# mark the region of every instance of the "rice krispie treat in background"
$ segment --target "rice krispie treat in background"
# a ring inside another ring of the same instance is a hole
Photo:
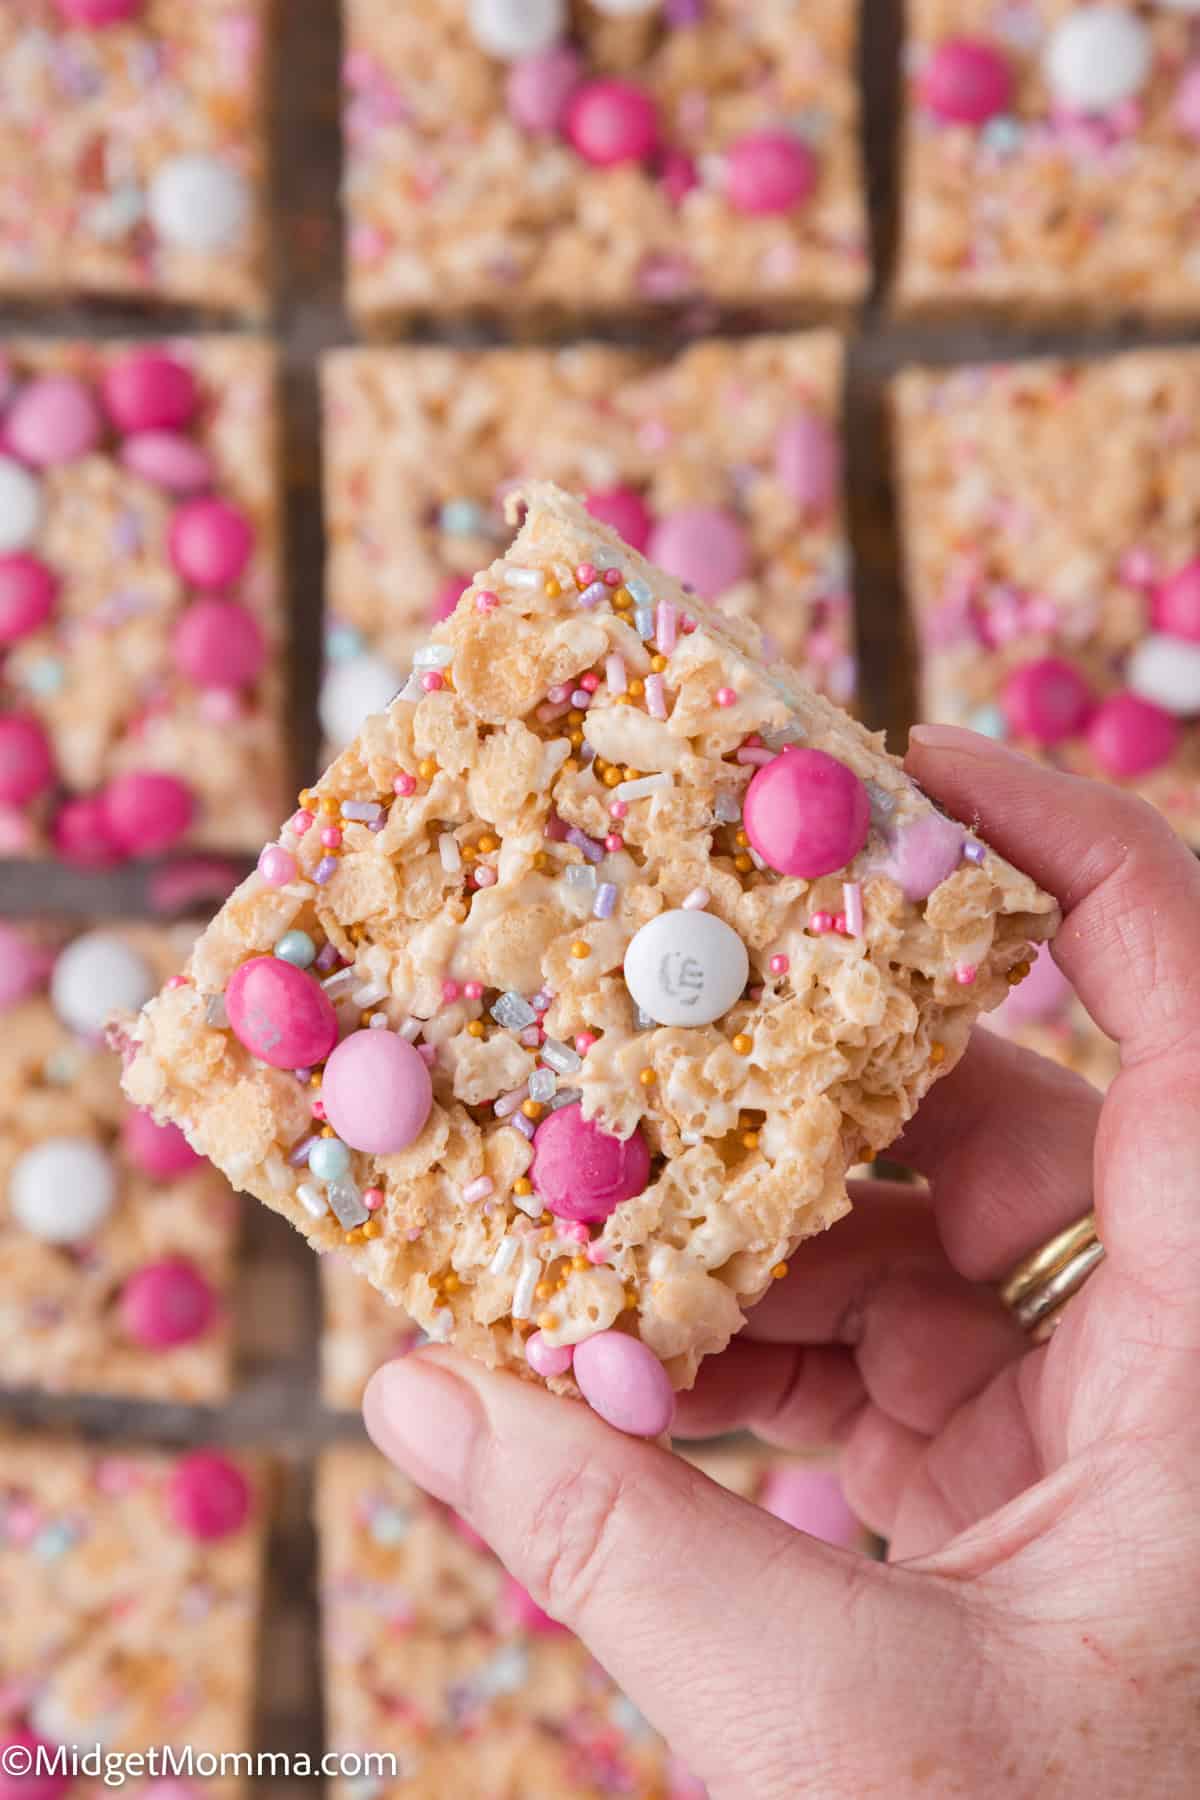
[[[333,1409],[355,1410],[359,1407],[367,1381],[379,1366],[415,1346],[422,1334],[402,1310],[393,1305],[336,1251],[321,1258],[320,1266],[323,1319],[320,1351],[322,1399]]]
[[[705,1354],[722,1349],[798,1243],[848,1210],[844,1170],[891,1141],[934,1079],[956,1062],[978,1010],[997,1004],[1056,921],[1055,903],[928,801],[864,728],[763,660],[757,630],[693,600],[563,492],[547,484],[525,488],[526,520],[512,548],[469,586],[452,617],[435,627],[402,693],[333,764],[198,943],[185,977],[128,1022],[126,1090],[322,1247],[347,1246],[350,1260],[433,1336],[586,1398],[613,1423],[656,1435]]]
[[[1082,1075],[1096,1087],[1104,1091],[1120,1071],[1119,1047],[1098,1028],[1051,956],[1047,947],[1041,946],[1029,977],[1009,995],[1003,1005],[983,1021],[991,1028]]]
[[[118,1064],[101,1040],[110,1009],[136,1005],[183,964],[195,926],[104,925],[67,939],[65,933],[0,923],[0,1266],[0,1385],[133,1395],[147,1399],[213,1403],[229,1391],[232,1338],[230,1308],[238,1203],[223,1179],[190,1148],[177,1126],[159,1125],[121,1097]]]
[[[1012,312],[1186,316],[1200,311],[1200,57],[1190,0],[1134,5],[1100,0],[908,0],[907,116],[904,134],[897,300],[909,312],[988,305]]]
[[[106,1752],[141,1752],[164,1745],[198,1759],[251,1750],[257,1626],[267,1516],[265,1471],[258,1459],[209,1450],[174,1453],[90,1448],[50,1438],[4,1438],[0,1449],[0,1749],[78,1746],[81,1754],[100,1743]],[[14,1769],[2,1790],[15,1796],[100,1796],[113,1790],[99,1777],[44,1774],[19,1780]],[[196,1783],[217,1800],[235,1800],[246,1788],[235,1774]],[[142,1782],[130,1774],[128,1792],[164,1795],[192,1785],[173,1779]]]
[[[910,604],[919,643],[923,709],[929,719],[969,725],[1078,772],[1130,785],[1158,807],[1183,836],[1200,846],[1200,353],[1148,350],[1091,362],[1047,360],[958,371],[906,371],[893,386],[900,510]]]
[[[272,0],[6,0],[0,11],[0,295],[24,300],[83,295],[122,297],[260,314],[268,301],[266,190],[267,137],[267,30]]]
[[[274,352],[259,341],[231,338],[152,345],[14,342],[0,348],[0,645],[6,653],[0,680],[0,856],[53,853],[95,867],[184,846],[251,850],[278,815],[283,791],[282,661],[284,632],[279,587],[279,494]]]
[[[431,0],[405,7],[382,0],[345,0],[344,126],[349,304],[361,326],[380,332],[415,315],[473,314],[572,318],[658,312],[699,300],[785,313],[842,311],[863,297],[868,280],[868,243],[857,147],[856,0],[830,0],[802,9],[785,0],[554,0]]]
[[[511,535],[504,519],[505,494],[523,477],[550,478],[584,495],[591,510],[662,567],[732,612],[753,616],[810,684],[845,704],[854,690],[852,601],[840,493],[841,342],[832,332],[698,344],[666,361],[631,350],[595,345],[559,351],[345,350],[326,356],[323,371],[329,620],[322,711],[327,739],[339,748],[396,693],[413,653],[436,620],[447,615],[474,570],[490,561]]]

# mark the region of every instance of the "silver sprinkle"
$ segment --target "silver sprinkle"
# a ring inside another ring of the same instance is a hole
[[[531,1316],[536,1287],[541,1277],[542,1269],[539,1261],[527,1254],[526,1258],[515,1286],[511,1310],[514,1319],[525,1319]]]
[[[741,818],[741,804],[736,794],[727,790],[719,790],[715,797],[714,804],[714,813],[717,820],[724,823],[733,823]]]
[[[452,646],[438,643],[429,643],[417,649],[413,657],[414,670],[440,670],[449,666],[453,659],[454,652]]]
[[[651,604],[653,598],[651,590],[648,584],[638,577],[628,577],[624,583],[637,606],[643,606]]]
[[[544,573],[539,569],[517,566],[504,569],[504,580],[509,586],[531,590],[542,587],[544,583]]]
[[[555,1094],[557,1087],[557,1077],[550,1069],[536,1069],[529,1078],[528,1087],[529,1099],[540,1103],[549,1101]]]
[[[547,1037],[541,1048],[542,1059],[546,1065],[560,1075],[573,1073],[582,1066],[582,1058],[574,1049],[557,1039]]]
[[[536,1022],[537,1014],[526,998],[514,989],[501,994],[490,1010],[492,1018],[504,1029],[520,1031]]]
[[[655,1028],[658,1022],[639,1006],[635,1013],[635,1023],[638,1030],[651,1030]]]
[[[582,1090],[578,1088],[562,1088],[557,1090],[551,1099],[546,1103],[548,1111],[554,1111],[563,1106],[577,1103],[582,1097]]]
[[[398,1034],[408,1042],[414,1042],[420,1035],[423,1029],[424,1021],[408,1015],[402,1022],[398,1028]]]
[[[361,822],[370,823],[380,818],[383,808],[378,802],[359,802],[349,801],[342,803],[341,812],[344,819]]]
[[[209,1026],[222,1029],[228,1028],[229,1022],[223,994],[217,994],[209,995],[205,1007],[205,1020]]]
[[[323,1191],[309,1181],[298,1186],[297,1197],[310,1215],[317,1219],[325,1217],[327,1213],[326,1197]]]
[[[360,1189],[352,1179],[344,1178],[328,1184],[326,1191],[329,1203],[340,1225],[347,1230],[353,1229],[367,1221],[371,1214],[363,1202]]]
[[[596,869],[591,863],[567,865],[563,877],[569,887],[587,890],[595,888],[597,881]]]

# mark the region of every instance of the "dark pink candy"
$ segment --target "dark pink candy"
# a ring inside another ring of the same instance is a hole
[[[0,921],[0,1011],[16,1005],[44,985],[53,962],[53,955],[12,925]]]
[[[1105,772],[1118,779],[1127,779],[1148,773],[1170,761],[1178,747],[1180,736],[1180,723],[1162,708],[1128,691],[1109,697],[1097,708],[1088,725],[1087,742],[1092,754]]]
[[[658,139],[657,111],[653,100],[640,86],[614,78],[589,81],[577,88],[567,103],[563,122],[565,134],[578,153],[595,166],[606,167],[644,159],[655,150]]]
[[[1185,565],[1162,583],[1154,597],[1152,608],[1152,620],[1156,631],[1200,643],[1200,558]]]
[[[1006,59],[988,43],[969,38],[952,38],[944,41],[934,50],[921,72],[918,83],[919,98],[925,108],[945,123],[980,125],[1009,108],[1012,95],[1012,74]]]
[[[208,597],[197,600],[183,613],[175,630],[172,647],[175,664],[186,677],[200,686],[235,687],[245,686],[259,678],[266,660],[266,646],[259,623],[246,607],[234,601]]]
[[[99,443],[103,425],[91,390],[83,381],[71,376],[45,376],[32,381],[19,391],[5,418],[5,438],[15,455],[39,469],[70,461],[87,454]]]
[[[460,597],[470,583],[469,578],[453,575],[446,578],[434,597],[431,609],[432,620],[436,623],[448,618],[454,611]]]
[[[230,1459],[214,1451],[198,1450],[181,1458],[168,1479],[165,1496],[168,1513],[177,1528],[198,1541],[213,1542],[232,1535],[244,1525],[251,1511],[252,1494],[246,1475]]]
[[[109,831],[104,803],[102,796],[86,796],[67,801],[61,806],[55,818],[52,833],[56,850],[62,860],[78,867],[95,869],[108,867],[120,860],[120,852]]]
[[[749,550],[745,532],[739,520],[724,508],[698,505],[679,508],[659,520],[651,531],[647,553],[650,559],[703,598],[713,600],[743,578],[749,566]]]
[[[150,1264],[135,1272],[126,1282],[119,1299],[119,1314],[124,1331],[134,1342],[147,1349],[166,1349],[197,1339],[206,1332],[216,1316],[217,1306],[213,1290],[202,1274],[187,1260],[178,1256]]]
[[[745,795],[743,822],[752,847],[772,869],[784,874],[813,879],[846,867],[864,846],[870,827],[870,801],[862,781],[844,764],[820,750],[792,748],[757,770]]]
[[[1001,696],[1002,709],[1012,733],[1044,746],[1052,746],[1078,734],[1084,728],[1092,701],[1087,685],[1077,668],[1062,658],[1047,656],[1021,664],[1008,677]]]
[[[54,0],[60,12],[69,23],[82,27],[101,27],[131,19],[141,10],[142,0]]]
[[[795,133],[779,130],[767,130],[748,135],[734,143],[727,152],[725,188],[730,204],[739,212],[750,215],[784,214],[809,198],[817,183],[817,163],[812,151]]]
[[[0,557],[0,647],[9,646],[38,629],[51,615],[57,592],[57,578],[44,562],[27,552]]]
[[[550,1635],[563,1632],[566,1628],[542,1609],[524,1586],[511,1575],[507,1575],[502,1602],[502,1610],[512,1622],[521,1629],[540,1635]]]
[[[61,1773],[31,1771],[28,1775],[8,1774],[3,1767],[3,1752],[10,1749],[20,1749],[30,1752],[35,1758],[40,1746],[48,1755],[53,1753],[54,1746],[30,1730],[22,1728],[8,1731],[0,1731],[0,1800],[59,1800],[71,1787],[71,1776],[65,1771]]]
[[[161,428],[134,433],[123,442],[119,454],[123,466],[152,484],[170,493],[183,495],[199,493],[211,487],[213,479],[213,466],[207,451],[182,433]]]
[[[143,1172],[157,1179],[168,1179],[194,1168],[202,1159],[191,1147],[180,1128],[172,1122],[158,1124],[148,1111],[133,1107],[126,1115],[122,1131],[122,1142],[126,1154]]]
[[[185,580],[200,588],[220,588],[229,586],[240,576],[250,555],[254,540],[253,528],[243,512],[225,501],[212,498],[187,500],[176,512],[169,532],[169,551],[174,564]]]
[[[17,806],[25,805],[51,786],[55,778],[55,766],[49,741],[41,724],[31,716],[15,714],[0,718],[0,803]]]
[[[123,434],[176,429],[190,422],[196,411],[199,397],[195,377],[187,366],[164,352],[155,350],[136,350],[111,362],[104,374],[101,385],[105,407],[115,427]]]
[[[653,526],[653,517],[640,494],[628,485],[593,491],[587,494],[585,503],[589,514],[615,530],[627,544],[640,552],[646,549]]]
[[[281,959],[266,954],[241,963],[230,978],[225,991],[225,1003],[232,1031],[251,1053],[274,1068],[309,1068],[325,1061],[338,1041],[338,1025],[334,1008],[318,981],[311,974]]]
[[[174,845],[185,835],[195,815],[195,800],[189,787],[177,777],[154,771],[131,771],[115,778],[102,793],[103,816],[109,838],[118,850],[129,856],[149,856],[162,853]]]
[[[553,1215],[577,1222],[599,1222],[607,1218],[621,1202],[644,1192],[650,1172],[650,1153],[639,1127],[624,1141],[584,1118],[579,1102],[557,1109],[540,1123],[534,1135],[530,1176],[535,1191]]]

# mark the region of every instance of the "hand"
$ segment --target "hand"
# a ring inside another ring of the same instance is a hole
[[[660,1448],[616,1435],[586,1409],[442,1351],[425,1351],[379,1371],[365,1408],[373,1438],[412,1477],[464,1514],[547,1609],[574,1629],[716,1797],[1007,1796],[1165,1796],[1194,1791],[1200,1748],[1200,1403],[1200,866],[1143,804],[1118,792],[1043,769],[966,731],[932,726],[914,732],[907,765],[926,789],[1060,897],[1066,919],[1053,952],[1099,1025],[1122,1044],[1122,1071],[1104,1102],[1080,1080],[983,1032],[892,1152],[927,1177],[928,1189],[864,1183],[853,1216],[804,1248],[725,1354],[703,1365],[695,1392],[681,1399],[679,1430],[696,1436],[746,1425],[775,1444],[800,1445],[837,1435],[849,1502],[892,1543],[890,1567],[822,1545],[733,1497]],[[1031,1348],[988,1284],[1094,1204],[1107,1253],[1048,1344]]]

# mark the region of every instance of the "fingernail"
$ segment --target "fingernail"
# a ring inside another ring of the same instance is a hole
[[[909,743],[931,748],[944,748],[959,747],[974,741],[977,735],[961,727],[935,724],[917,724],[909,730]]]
[[[385,1364],[371,1379],[362,1405],[367,1429],[377,1446],[420,1486],[448,1504],[458,1505],[465,1495],[471,1455],[485,1418],[474,1390],[447,1369],[415,1355]]]

